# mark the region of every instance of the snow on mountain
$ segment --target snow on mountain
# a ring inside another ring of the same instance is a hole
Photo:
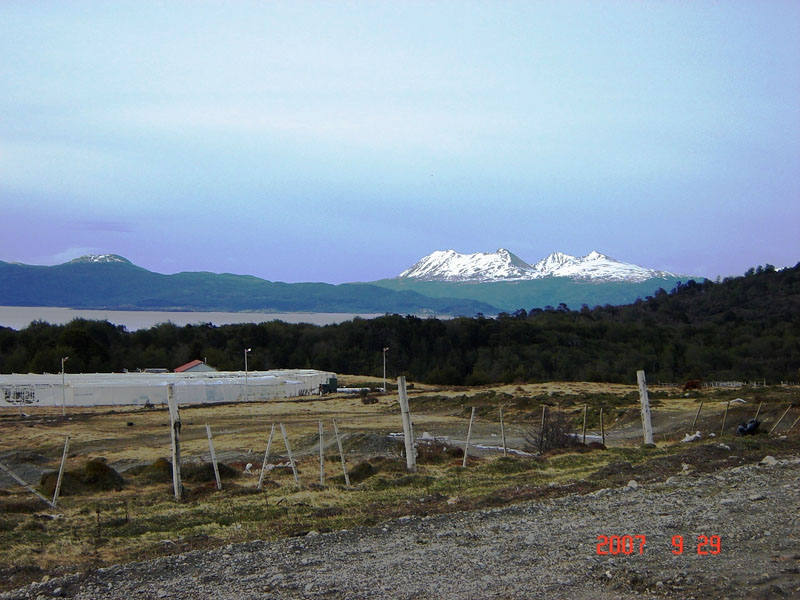
[[[527,263],[509,251],[501,248],[495,253],[460,254],[453,250],[435,251],[401,273],[398,277],[434,281],[469,282],[516,281],[538,279],[549,277],[564,277],[595,282],[611,282],[616,281],[639,282],[654,278],[683,277],[677,274],[655,270],[620,261],[594,251],[582,257],[576,257],[556,251],[533,265]]]
[[[67,264],[82,263],[130,263],[129,260],[121,256],[114,254],[103,254],[101,255],[91,254],[89,255],[85,255],[72,260]]]
[[[533,267],[509,251],[501,248],[494,253],[459,254],[453,250],[436,251],[425,257],[408,269],[402,272],[398,277],[437,281],[450,281],[457,282],[461,281],[478,282],[508,280],[518,280],[531,278]]]

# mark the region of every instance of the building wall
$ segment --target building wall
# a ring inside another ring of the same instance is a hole
[[[102,405],[141,406],[166,404],[168,384],[175,384],[175,397],[179,404],[198,404],[245,401],[245,372],[190,372],[159,374],[135,373],[113,374],[67,374],[63,388],[61,375],[0,375],[0,406],[24,407],[47,406],[93,406]],[[309,370],[247,372],[247,400],[252,401],[286,398],[318,394],[321,385],[336,377],[333,373]]]

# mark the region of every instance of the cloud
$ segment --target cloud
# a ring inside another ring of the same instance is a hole
[[[69,247],[57,253],[41,257],[37,257],[33,259],[36,264],[55,265],[62,264],[76,258],[89,254],[96,254],[101,252],[95,247]]]

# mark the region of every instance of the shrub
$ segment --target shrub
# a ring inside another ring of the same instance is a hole
[[[98,490],[122,490],[125,484],[124,480],[118,472],[103,461],[95,459],[87,462],[84,471],[83,483],[92,488]]]
[[[526,430],[525,435],[526,444],[525,449],[530,452],[544,453],[557,448],[567,448],[579,445],[578,439],[575,433],[573,425],[568,415],[564,412],[547,410],[545,415],[543,427],[540,418]]]

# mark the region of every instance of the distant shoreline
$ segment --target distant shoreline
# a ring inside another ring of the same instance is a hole
[[[149,310],[133,309],[129,310],[109,309],[75,309],[64,307],[40,307],[0,306],[0,326],[18,330],[25,328],[33,321],[45,321],[51,324],[65,324],[74,319],[105,320],[117,325],[121,325],[131,331],[150,328],[161,323],[169,322],[180,326],[210,323],[216,326],[229,324],[248,323],[261,323],[279,320],[289,323],[307,323],[317,325],[334,324],[358,318],[368,319],[383,316],[384,313],[335,313],[293,312],[289,313],[267,312],[184,311],[176,310]]]

